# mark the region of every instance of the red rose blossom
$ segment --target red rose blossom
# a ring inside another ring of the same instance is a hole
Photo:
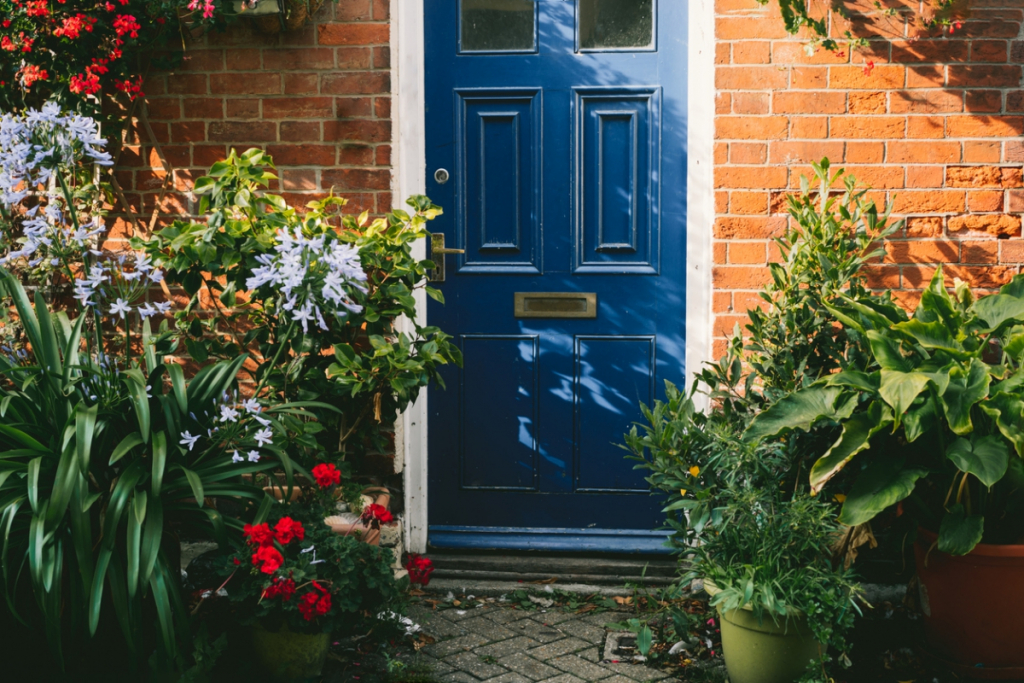
[[[341,474],[333,464],[321,463],[313,468],[312,473],[318,484],[321,488],[329,488],[330,486],[340,484]]]
[[[283,517],[277,523],[274,528],[274,535],[277,541],[283,545],[286,545],[294,539],[301,540],[304,538],[304,529],[302,524],[288,517]]]

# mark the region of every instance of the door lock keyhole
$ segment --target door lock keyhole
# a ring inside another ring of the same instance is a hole
[[[434,176],[436,182],[441,185],[447,183],[450,178],[450,174],[445,168],[440,168],[435,171]]]

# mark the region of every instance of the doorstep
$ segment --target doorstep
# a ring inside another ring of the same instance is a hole
[[[435,567],[430,584],[432,588],[489,595],[499,595],[531,584],[538,588],[549,582],[556,588],[570,592],[622,595],[631,593],[626,584],[637,584],[647,586],[665,586],[674,583],[678,576],[678,564],[675,559],[664,557],[646,557],[638,558],[537,553],[477,552],[432,551],[428,555]]]

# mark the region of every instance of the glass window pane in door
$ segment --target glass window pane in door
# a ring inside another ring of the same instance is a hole
[[[654,47],[654,0],[579,0],[578,17],[579,43],[581,49],[641,49]]]
[[[530,51],[535,49],[536,41],[535,12],[535,0],[461,0],[461,52]]]

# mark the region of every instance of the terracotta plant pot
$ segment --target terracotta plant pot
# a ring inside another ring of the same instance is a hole
[[[356,536],[362,541],[371,545],[379,546],[381,538],[380,530],[371,528],[361,522],[347,523],[337,517],[328,517],[324,521],[335,533],[348,536]],[[389,509],[390,499],[390,490],[380,487],[371,487],[363,490],[364,495],[371,494],[376,494],[374,503]]]
[[[802,613],[796,612],[777,622],[767,615],[760,623],[749,607],[725,612],[719,609],[722,648],[730,683],[794,683],[803,675],[811,661],[819,660],[822,647],[811,632]],[[719,592],[715,584],[705,581],[705,590],[712,596]]]
[[[958,674],[970,678],[992,680],[1024,679],[1024,576],[1024,545],[996,545],[980,544],[966,556],[952,556],[932,548],[938,536],[926,530],[920,530],[915,548],[920,608],[929,645],[933,652]]]
[[[320,676],[330,645],[330,633],[323,633],[310,635],[294,633],[290,631],[286,623],[281,624],[279,631],[272,631],[257,622],[253,627],[253,642],[255,655],[261,666],[261,670],[270,680],[283,681],[301,681]]]

